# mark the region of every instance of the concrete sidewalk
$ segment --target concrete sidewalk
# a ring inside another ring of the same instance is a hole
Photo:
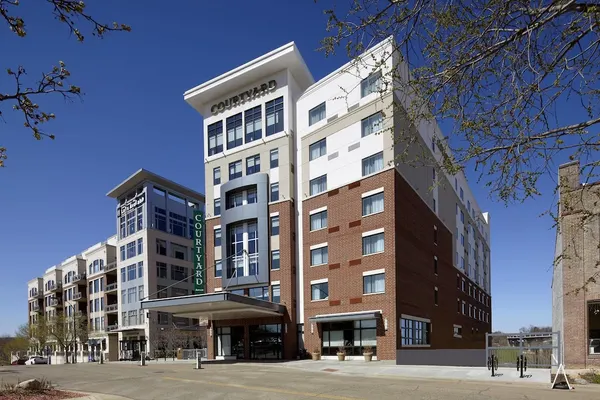
[[[130,400],[129,398],[125,397],[107,394],[93,393],[85,393],[78,391],[75,392],[78,393],[85,394],[85,396],[81,397],[73,398],[70,400]]]
[[[297,369],[308,371],[357,376],[390,377],[422,379],[442,379],[456,381],[471,381],[492,382],[545,384],[551,386],[550,369],[528,369],[524,378],[520,378],[516,368],[500,368],[495,377],[491,377],[491,371],[484,367],[454,367],[432,366],[400,366],[391,361],[375,361],[371,362],[326,360],[315,361],[309,360],[302,360],[276,364],[263,364],[266,366],[281,367]]]

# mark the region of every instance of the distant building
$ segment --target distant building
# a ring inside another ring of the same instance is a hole
[[[557,262],[554,269],[552,288],[553,302],[553,330],[561,332],[561,352],[566,368],[587,368],[600,366],[600,186],[600,182],[581,184],[580,179],[580,166],[578,161],[559,166],[560,199],[558,227],[556,236],[555,255]]]

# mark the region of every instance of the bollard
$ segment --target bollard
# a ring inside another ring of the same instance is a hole
[[[99,364],[104,364],[104,353],[101,352],[100,355],[99,360]]]
[[[141,352],[140,366],[144,366],[146,365],[145,352]]]
[[[196,369],[202,369],[201,352],[197,352],[196,367]]]

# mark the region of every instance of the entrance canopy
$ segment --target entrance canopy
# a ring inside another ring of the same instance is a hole
[[[317,315],[309,318],[309,321],[315,323],[322,323],[335,322],[350,321],[359,320],[376,319],[380,317],[383,311],[380,310],[372,310],[368,311],[364,311],[344,313],[326,314]]]
[[[283,316],[285,312],[285,306],[279,304],[230,293],[231,292],[220,292],[207,294],[175,297],[158,299],[142,300],[141,305],[142,310],[157,311],[171,313],[178,317],[191,318],[206,318],[212,320],[239,319],[273,316]]]

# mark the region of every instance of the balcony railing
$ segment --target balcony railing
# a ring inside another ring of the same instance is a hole
[[[114,324],[112,325],[108,325],[106,331],[110,332],[115,330],[118,329],[118,324]]]
[[[73,282],[77,282],[83,280],[85,280],[87,275],[86,274],[85,272],[73,276],[72,281]]]
[[[117,261],[110,263],[104,267],[106,272],[114,270],[118,269],[117,268]]]
[[[40,307],[38,303],[33,303],[32,306],[32,311],[35,311],[36,312],[40,310]]]
[[[62,283],[58,282],[51,285],[48,285],[47,290],[48,291],[52,292],[58,290],[62,288]]]
[[[77,292],[73,294],[73,300],[80,300],[84,298],[84,296],[82,292]]]
[[[105,292],[113,291],[118,289],[118,283],[116,282],[114,283],[113,283],[106,285],[105,290]]]
[[[61,304],[61,300],[57,298],[54,298],[50,300],[49,305],[53,307],[59,306]]]
[[[31,294],[30,294],[29,298],[32,299],[36,298],[40,298],[43,297],[43,293],[41,292],[35,292]]]
[[[118,304],[108,304],[106,308],[106,312],[111,312],[118,311]]]

